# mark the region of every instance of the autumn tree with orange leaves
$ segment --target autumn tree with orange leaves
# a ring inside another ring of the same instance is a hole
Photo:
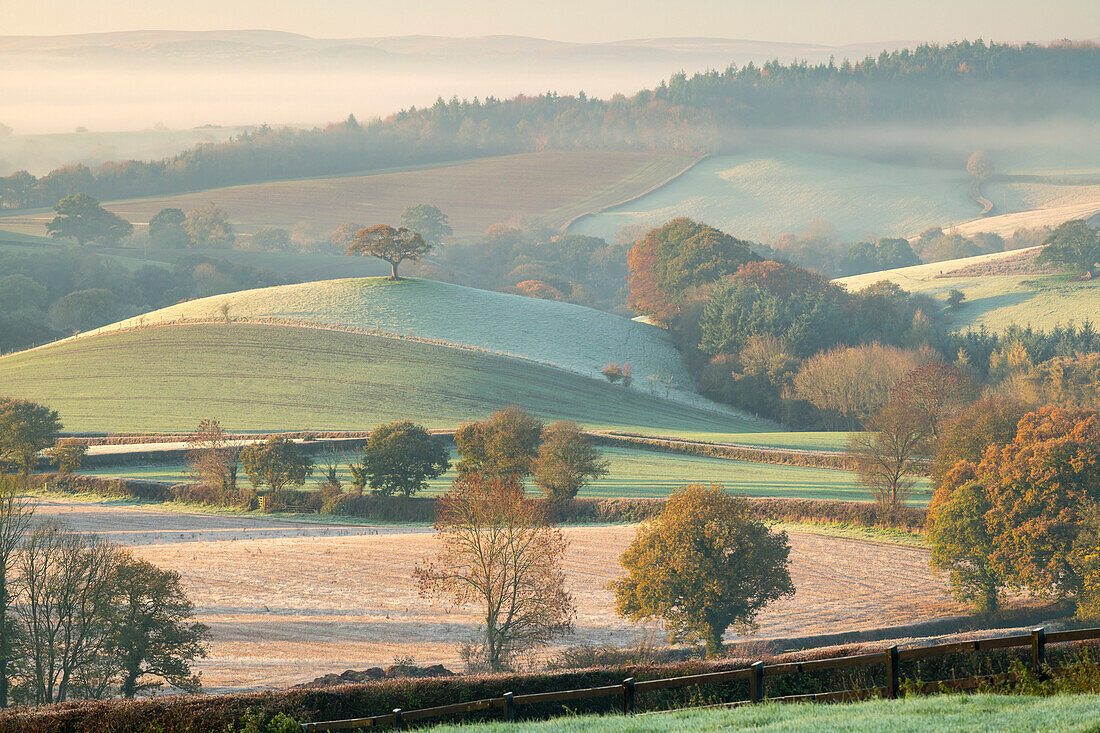
[[[620,558],[627,574],[609,585],[616,595],[617,613],[634,621],[658,617],[663,620],[671,642],[704,642],[708,657],[720,653],[723,635],[731,625],[742,631],[753,628],[757,614],[770,602],[793,595],[794,589],[789,572],[790,547],[786,533],[772,531],[754,517],[747,499],[728,495],[720,485],[705,486],[697,484],[684,487],[670,497],[661,515],[639,529],[633,542]]]
[[[960,460],[938,488],[929,511],[933,565],[952,574],[953,584],[984,574],[997,588],[1013,588],[1052,598],[1077,597],[1079,602],[1091,593],[1088,568],[1082,567],[1081,558],[1094,557],[1098,548],[1082,547],[1082,525],[1100,500],[1100,421],[1095,411],[1047,406],[1020,419],[1014,440],[1003,446],[991,446],[978,465]],[[966,507],[960,506],[959,494],[964,495]]]
[[[760,260],[748,244],[714,228],[687,218],[677,218],[660,227],[651,230],[633,245],[629,257],[629,306],[634,312],[647,316],[656,322],[668,325],[677,314],[692,291],[734,273],[745,263]]]
[[[571,630],[575,609],[560,566],[567,546],[560,530],[548,524],[545,504],[527,497],[521,483],[514,478],[485,478],[475,473],[456,479],[449,492],[440,499],[435,528],[441,548],[434,558],[418,565],[414,571],[421,596],[447,600],[456,606],[477,604],[483,617],[482,638],[468,650],[467,661],[475,666],[484,665],[490,671],[506,670],[516,654],[542,645]]]

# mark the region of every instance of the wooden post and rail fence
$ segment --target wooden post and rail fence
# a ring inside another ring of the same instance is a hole
[[[516,721],[516,708],[527,705],[564,702],[583,699],[617,698],[622,714],[635,714],[637,695],[661,690],[736,681],[748,681],[749,699],[729,702],[726,707],[764,702],[847,702],[879,697],[893,699],[898,696],[901,682],[898,665],[904,661],[1019,647],[1031,646],[1031,669],[1040,674],[1044,666],[1046,645],[1100,639],[1100,627],[1047,633],[1043,628],[1033,629],[1030,633],[903,649],[893,645],[883,652],[774,664],[757,661],[745,668],[669,678],[638,681],[631,677],[618,684],[568,690],[518,695],[510,691],[501,696],[441,706],[411,710],[396,709],[386,714],[360,718],[304,723],[303,731],[329,731],[381,727],[403,727],[409,723],[476,712],[500,710],[507,721]],[[766,698],[765,680],[769,677],[839,669],[854,669],[885,663],[886,677],[885,686]],[[1008,679],[1007,673],[921,683],[917,689],[922,692],[945,690],[963,691]]]

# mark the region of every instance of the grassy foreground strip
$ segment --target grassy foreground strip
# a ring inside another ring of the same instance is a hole
[[[1100,695],[1092,694],[1042,697],[1011,695],[980,694],[921,697],[893,701],[881,700],[844,704],[769,704],[731,709],[696,709],[631,717],[617,716],[581,716],[520,725],[505,723],[435,727],[434,731],[463,731],[490,733],[521,730],[542,733],[577,733],[584,731],[611,733],[642,731],[730,731],[749,730],[761,732],[798,731],[857,731],[873,733],[901,731],[937,733],[952,731],[1008,733],[1018,731],[1100,731]]]

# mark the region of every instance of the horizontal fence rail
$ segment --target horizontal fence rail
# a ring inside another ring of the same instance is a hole
[[[381,727],[403,728],[406,723],[474,712],[502,710],[506,720],[514,721],[517,706],[609,697],[619,697],[623,714],[634,714],[636,695],[655,691],[744,680],[749,682],[749,699],[707,707],[725,707],[757,703],[766,700],[770,702],[847,702],[879,697],[897,698],[900,686],[899,662],[992,650],[1031,646],[1031,668],[1039,673],[1045,663],[1045,646],[1051,644],[1100,639],[1100,627],[1048,633],[1042,628],[1035,628],[1029,633],[902,649],[892,646],[882,652],[773,664],[758,661],[745,668],[660,679],[637,681],[630,677],[619,684],[521,695],[508,692],[504,696],[407,711],[398,709],[383,715],[340,720],[302,723],[303,731],[326,731]],[[853,669],[882,664],[886,671],[886,685],[867,689],[845,690],[767,698],[765,694],[765,678],[835,669]],[[961,691],[1013,679],[1011,673],[916,683],[916,691],[933,692],[946,689]]]

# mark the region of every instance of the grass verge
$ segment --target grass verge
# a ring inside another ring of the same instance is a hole
[[[1018,731],[1097,731],[1100,725],[1100,695],[1090,694],[1043,697],[1012,695],[979,694],[975,695],[946,695],[889,701],[881,700],[843,704],[768,704],[730,709],[695,709],[632,717],[618,716],[580,716],[520,725],[501,723],[438,726],[434,731],[465,731],[487,733],[521,730],[543,733],[624,733],[638,731],[729,731],[748,730],[772,733],[783,731],[843,731],[935,733],[962,731],[977,733],[1006,733]]]

